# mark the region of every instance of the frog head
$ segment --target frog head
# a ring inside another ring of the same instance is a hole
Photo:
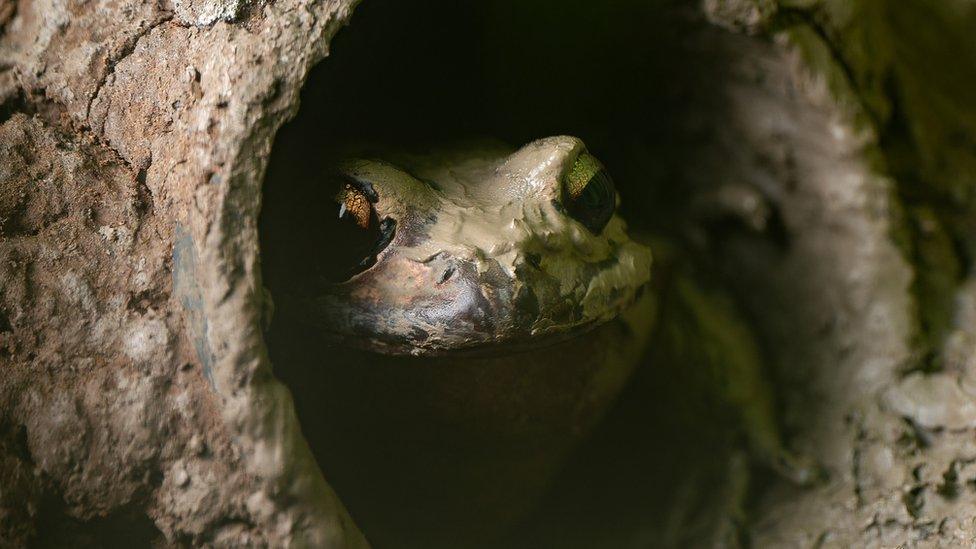
[[[624,221],[616,213],[619,198],[609,174],[578,138],[559,136],[536,140],[515,151],[500,145],[463,146],[417,154],[391,153],[379,157],[357,156],[341,160],[329,184],[335,186],[335,230],[327,243],[331,269],[314,303],[323,333],[344,343],[389,354],[435,355],[459,351],[496,352],[572,337],[611,320],[632,302],[650,278],[651,251],[628,237]]]

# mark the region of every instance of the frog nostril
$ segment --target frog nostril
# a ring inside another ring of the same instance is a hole
[[[583,152],[575,161],[565,180],[565,187],[568,195],[567,208],[569,214],[595,234],[599,234],[613,216],[616,203],[616,193],[614,183],[605,169],[593,156]]]
[[[443,272],[438,280],[438,284],[442,284],[448,280],[455,273],[456,269],[455,265],[451,264]]]

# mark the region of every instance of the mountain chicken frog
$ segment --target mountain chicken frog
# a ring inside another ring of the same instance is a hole
[[[323,181],[337,208],[323,211],[325,254],[309,283],[285,298],[321,342],[321,364],[301,380],[301,385],[316,388],[314,402],[298,402],[309,440],[327,477],[374,544],[419,540],[418,545],[449,544],[457,532],[491,538],[515,524],[536,506],[570,451],[591,432],[641,361],[665,303],[652,288],[652,249],[628,237],[624,220],[615,212],[620,199],[606,170],[577,137],[559,136],[536,140],[515,151],[493,142],[413,153],[348,156]],[[685,283],[674,283],[685,323],[677,335],[692,342],[699,335],[712,341],[695,360],[714,371],[727,353],[738,382],[731,384],[730,400],[745,410],[750,441],[774,462],[781,456],[768,398],[756,366],[757,354],[745,324],[723,304]]]

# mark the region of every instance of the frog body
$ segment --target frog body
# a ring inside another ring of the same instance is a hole
[[[414,153],[348,157],[324,180],[335,189],[336,210],[326,210],[343,229],[326,238],[332,253],[308,285],[313,292],[289,295],[280,310],[295,310],[321,344],[321,366],[300,382],[323,388],[316,402],[299,404],[317,427],[307,434],[331,482],[374,542],[413,539],[425,546],[446,544],[457,532],[490,540],[523,519],[539,502],[566,457],[593,430],[637,366],[647,360],[649,341],[689,358],[668,361],[677,367],[704,368],[704,387],[742,413],[744,430],[761,455],[780,455],[768,388],[761,376],[759,354],[747,325],[723,296],[701,291],[689,277],[675,276],[665,297],[652,281],[652,249],[630,237],[616,209],[619,198],[606,171],[577,138],[560,135],[535,141],[515,151],[496,144]]]

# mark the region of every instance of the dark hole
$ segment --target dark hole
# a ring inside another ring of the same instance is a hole
[[[13,328],[5,311],[0,308],[0,333],[4,333],[11,332]]]
[[[711,34],[721,33],[686,11],[683,2],[503,1],[478,2],[373,0],[359,4],[349,26],[336,35],[326,62],[312,71],[302,92],[301,111],[279,132],[267,172],[260,228],[264,280],[279,305],[278,295],[305,292],[305,301],[315,299],[313,279],[330,271],[342,276],[374,235],[360,240],[339,226],[333,188],[321,175],[335,155],[349,145],[417,147],[426,143],[485,136],[504,140],[514,146],[548,135],[569,134],[583,138],[589,151],[606,166],[622,197],[621,210],[630,227],[676,237],[688,214],[692,183],[681,177],[683,166],[696,162],[697,145],[706,137],[710,114],[723,107],[715,77],[726,63],[718,49],[707,46]],[[666,516],[672,499],[647,494],[671,494],[680,488],[678,471],[692,463],[718,462],[725,432],[715,424],[692,435],[673,424],[672,404],[687,396],[681,380],[657,378],[646,372],[634,379],[591,442],[569,462],[542,509],[507,539],[487,541],[431,516],[426,524],[412,524],[417,540],[432,532],[452,543],[424,543],[404,538],[386,546],[546,546],[579,547],[603,546]],[[368,537],[379,547],[373,523],[361,519],[380,494],[396,507],[423,506],[436,497],[438,486],[424,493],[399,493],[397,481],[383,487],[365,464],[346,460],[332,435],[341,430],[348,444],[374,445],[376,437],[351,416],[338,420],[323,392],[342,374],[331,370],[344,351],[326,345],[306,314],[282,304],[276,311],[267,340],[276,375],[291,387],[303,430],[325,474]],[[615,205],[609,177],[582,197],[574,214],[596,232],[602,229]],[[367,359],[358,366],[378,385],[403,384],[403,392],[412,390],[402,369],[385,376]],[[374,405],[375,386],[365,383],[356,390],[367,408]],[[384,235],[396,228],[371,221]],[[423,419],[396,418],[407,426]]]
[[[340,205],[333,200],[331,204],[332,216],[325,213],[316,220],[309,230],[318,232],[322,237],[322,257],[311,256],[307,259],[314,265],[318,274],[329,282],[341,282],[374,265],[376,256],[389,241],[385,240],[385,234],[375,212],[371,209],[367,228],[363,228],[356,223],[352,215],[347,213],[340,217]]]
[[[96,549],[120,549],[136,547],[154,547],[164,542],[165,538],[138,505],[127,506],[104,517],[99,517],[86,521],[75,519],[67,514],[64,502],[59,497],[49,496],[42,503],[37,523],[37,535],[30,547],[45,548],[82,547]]]

